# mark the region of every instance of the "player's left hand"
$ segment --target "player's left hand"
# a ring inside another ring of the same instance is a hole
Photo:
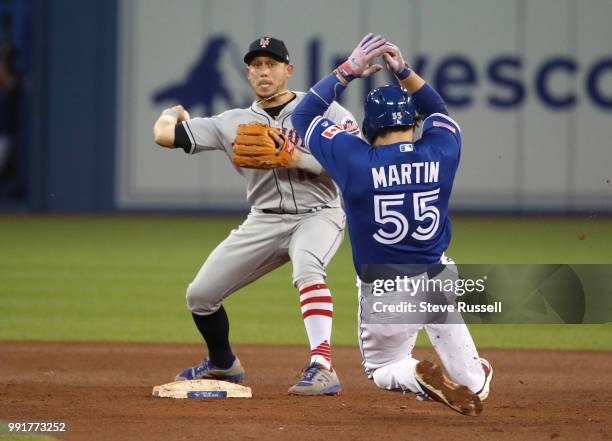
[[[234,154],[231,158],[232,162],[237,166],[245,168],[266,169],[285,167],[291,167],[295,161],[296,149],[294,144],[285,136],[281,134],[278,130],[262,123],[255,122],[247,124],[240,124],[237,128],[237,135],[234,142]]]
[[[385,46],[386,40],[383,36],[370,33],[363,38],[345,62],[337,68],[339,72],[347,82],[355,78],[360,77],[369,77],[382,69],[382,65],[376,64],[370,65],[371,61],[380,56],[387,50]]]
[[[400,79],[402,79],[408,76],[410,72],[410,69],[407,63],[406,63],[398,46],[390,42],[385,42],[386,51],[382,56],[386,64],[388,69],[392,72]]]
[[[386,63],[389,70],[396,74],[400,72],[404,67],[406,63],[398,46],[390,42],[386,42],[386,51],[382,56]]]

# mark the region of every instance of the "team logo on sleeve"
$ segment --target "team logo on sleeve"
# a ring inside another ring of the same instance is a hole
[[[329,127],[323,132],[322,132],[321,136],[328,139],[331,139],[341,132],[346,132],[338,125],[333,125]]]
[[[346,116],[341,119],[340,125],[343,129],[349,133],[354,134],[359,134],[359,127],[357,123],[350,117]]]

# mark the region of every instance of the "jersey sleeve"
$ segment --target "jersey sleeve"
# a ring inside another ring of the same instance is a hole
[[[343,191],[348,181],[349,157],[358,150],[368,149],[369,145],[359,137],[348,132],[339,125],[327,118],[317,116],[311,123],[308,128],[304,141],[312,154],[320,163]]]
[[[457,146],[460,150],[461,146],[461,129],[457,122],[447,115],[440,113],[434,113],[426,118],[423,123],[422,138],[429,137],[439,137],[452,144]]]
[[[353,114],[335,101],[329,106],[329,108],[324,116],[333,121],[337,124],[347,132],[354,135],[361,137],[361,134],[359,126]]]
[[[177,124],[175,131],[175,147],[179,147],[184,149],[186,153],[192,154],[208,150],[223,150],[223,140],[221,128],[222,122],[221,117],[217,115],[209,118],[194,118]]]

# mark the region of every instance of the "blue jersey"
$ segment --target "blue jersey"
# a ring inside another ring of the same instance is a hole
[[[342,192],[352,246],[355,269],[361,277],[363,264],[434,264],[439,262],[451,239],[451,226],[448,217],[448,205],[454,179],[460,158],[461,140],[460,128],[450,117],[436,112],[425,119],[421,139],[414,143],[399,143],[373,147],[358,137],[350,134],[326,118],[318,117],[312,121],[307,131],[305,141],[311,152],[339,186]]]

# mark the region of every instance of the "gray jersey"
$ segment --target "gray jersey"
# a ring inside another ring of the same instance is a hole
[[[298,213],[326,205],[332,207],[340,207],[339,191],[335,183],[325,173],[318,176],[296,169],[281,169],[263,170],[234,167],[246,180],[247,201],[255,208],[277,210],[289,213]],[[291,116],[296,106],[305,94],[301,92],[295,92],[296,98],[284,107],[276,120],[271,117],[256,103],[245,109],[232,109],[215,116],[206,118],[194,118],[182,123],[191,143],[191,148],[189,153],[193,154],[208,150],[222,150],[229,158],[233,153],[232,147],[236,134],[236,129],[239,124],[253,122],[262,122],[279,129],[300,149],[303,155],[310,155],[291,123]],[[358,133],[359,129],[352,114],[335,101],[324,115],[350,132]]]

